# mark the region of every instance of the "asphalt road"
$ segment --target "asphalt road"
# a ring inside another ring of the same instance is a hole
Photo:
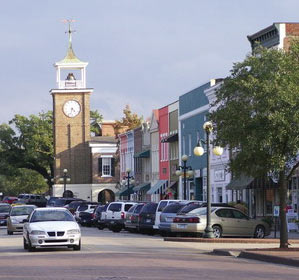
[[[287,266],[270,264],[261,262],[230,257],[216,256],[210,254],[211,248],[209,244],[165,242],[160,236],[154,236],[131,234],[124,231],[120,233],[113,233],[109,231],[100,231],[96,228],[82,228],[82,251],[76,252],[66,248],[42,249],[30,253],[24,250],[22,244],[22,234],[17,234],[10,236],[6,235],[6,228],[0,228],[0,279],[11,280],[80,280],[96,280],[111,279],[115,280],[136,279],[212,279],[293,279],[298,279],[299,269]]]

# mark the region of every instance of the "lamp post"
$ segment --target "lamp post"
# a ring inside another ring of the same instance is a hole
[[[70,182],[71,178],[70,180],[70,176],[67,175],[68,171],[69,170],[65,169],[63,171],[63,176],[59,179],[62,180],[63,180],[64,188],[63,197],[67,197],[66,190],[66,186],[67,182]]]
[[[48,184],[49,188],[49,196],[52,196],[53,195],[52,191],[53,192],[52,188],[55,180],[54,179],[51,175],[51,170],[47,170],[48,178],[46,178],[44,179],[47,184]]]
[[[194,149],[194,154],[197,156],[201,156],[204,154],[204,150],[201,144],[203,142],[206,144],[207,148],[207,207],[206,222],[206,226],[205,231],[203,237],[206,238],[213,238],[215,237],[211,225],[211,195],[210,174],[210,134],[213,130],[213,126],[211,122],[210,123],[209,121],[204,123],[203,128],[205,130],[206,136],[206,141],[200,140],[199,139],[198,144]],[[216,145],[213,149],[213,153],[218,156],[222,155],[223,151],[223,148]]]
[[[130,188],[130,184],[134,184],[135,183],[134,178],[135,177],[131,176],[130,177],[131,169],[127,168],[129,169],[126,169],[126,171],[127,175],[125,177],[124,175],[123,182],[122,180],[123,185],[127,184],[128,200],[130,200],[130,194],[129,192]]]
[[[184,155],[182,156],[183,166],[178,166],[178,170],[176,170],[176,175],[179,176],[183,176],[184,194],[183,199],[185,200],[187,199],[186,188],[187,190],[186,183],[187,177],[192,177],[193,175],[193,171],[191,166],[187,166],[188,155]]]

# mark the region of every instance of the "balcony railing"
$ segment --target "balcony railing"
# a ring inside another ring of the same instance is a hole
[[[84,88],[83,81],[81,80],[66,80],[62,81],[59,81],[58,86],[59,89],[75,89]]]

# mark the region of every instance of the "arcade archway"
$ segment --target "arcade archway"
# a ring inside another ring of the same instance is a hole
[[[105,189],[100,192],[99,191],[98,198],[98,202],[102,204],[105,204],[110,202],[115,201],[115,196],[114,192],[108,189]]]

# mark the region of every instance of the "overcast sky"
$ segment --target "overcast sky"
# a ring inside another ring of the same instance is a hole
[[[276,22],[299,22],[299,0],[293,0],[118,0],[41,0],[1,0],[0,15],[0,56],[1,60],[0,80],[1,90],[0,123],[9,121],[16,114],[29,115],[52,109],[52,99],[48,91],[56,87],[54,63],[64,58],[67,48],[68,38],[65,33],[67,26],[60,21],[64,19],[76,19],[73,28],[77,31],[73,36],[73,49],[80,60],[89,62],[87,69],[87,87],[94,88],[94,92],[91,97],[91,109],[96,109],[108,120],[121,118],[123,109],[128,103],[133,111],[148,118],[153,109],[162,107],[177,100],[179,96],[199,86],[213,78],[219,78],[227,76],[234,62],[242,61],[250,51],[250,45],[246,36],[254,33]]]

